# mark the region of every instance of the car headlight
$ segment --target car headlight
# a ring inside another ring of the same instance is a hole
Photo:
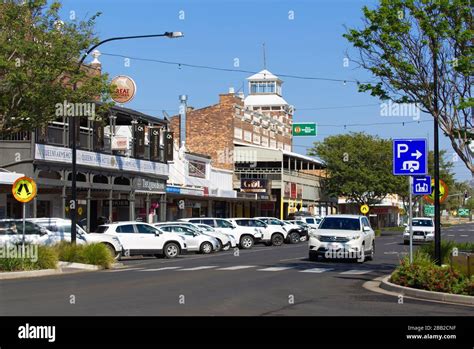
[[[316,238],[316,239],[320,240],[320,235],[319,235],[314,232],[310,232],[309,234],[312,238]]]
[[[349,237],[349,240],[356,240],[360,238],[360,235],[355,235],[351,237]]]

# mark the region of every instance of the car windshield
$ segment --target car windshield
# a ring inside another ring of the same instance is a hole
[[[419,220],[415,219],[412,221],[412,225],[415,226],[431,227],[433,226],[433,222],[430,220]]]
[[[326,217],[322,222],[318,229],[322,229],[349,230],[360,230],[360,224],[359,219],[355,218],[330,217]]]

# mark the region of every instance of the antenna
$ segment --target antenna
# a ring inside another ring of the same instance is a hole
[[[265,43],[263,43],[263,66],[265,70],[266,68],[266,52]]]

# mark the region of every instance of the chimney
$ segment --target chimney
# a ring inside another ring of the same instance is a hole
[[[96,49],[91,54],[91,55],[93,58],[92,62],[89,64],[94,68],[100,70],[101,70],[101,63],[98,58],[102,55],[101,54],[100,51]]]
[[[180,139],[181,143],[180,147],[184,149],[186,141],[186,122],[187,102],[187,95],[181,95],[179,96],[180,104],[179,112],[180,116]]]
[[[234,94],[235,92],[234,87],[229,87],[229,92],[227,93],[231,94]]]

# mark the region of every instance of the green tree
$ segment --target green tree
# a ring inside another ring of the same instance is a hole
[[[60,4],[55,1],[46,6],[47,0],[9,0],[0,3],[0,135],[23,130],[33,129],[55,119],[55,105],[64,101],[84,103],[107,97],[109,90],[106,75],[99,74],[87,65],[77,73],[78,59],[90,46],[98,41],[94,34],[93,29],[98,13],[85,21],[75,21],[63,22],[59,16]],[[74,92],[71,87],[73,82],[78,82],[78,89]]]
[[[321,142],[314,142],[314,148],[309,150],[308,154],[317,156],[323,160],[327,166],[328,178],[323,181],[323,185],[327,194],[334,197],[342,196],[355,203],[373,205],[378,203],[385,198],[388,194],[395,193],[397,188],[397,178],[392,175],[392,141],[383,139],[363,133],[351,133],[339,135],[329,136]]]
[[[469,129],[473,128],[471,109],[474,105],[472,94],[472,78],[474,71],[473,21],[472,0],[381,0],[375,9],[363,8],[364,24],[363,29],[349,29],[344,36],[359,52],[359,58],[355,60],[361,66],[372,73],[375,78],[373,83],[359,83],[359,91],[367,92],[384,100],[390,99],[400,103],[417,103],[423,111],[430,114],[437,119],[442,130],[449,138],[452,146],[459,157],[474,174],[473,158],[468,148],[468,144],[473,135]],[[434,100],[435,84],[435,75],[437,78],[438,112],[435,106]]]

